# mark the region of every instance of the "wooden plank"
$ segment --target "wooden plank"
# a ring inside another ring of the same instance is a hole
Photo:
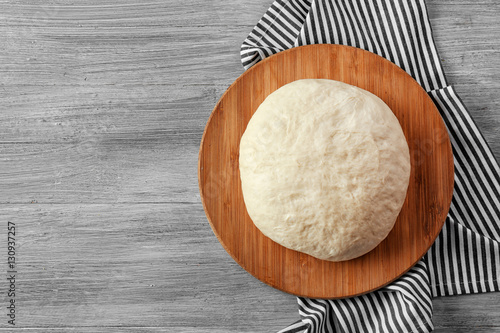
[[[127,202],[131,204],[149,202],[187,202],[200,204],[196,171],[198,148],[196,143],[181,145],[170,144],[167,139],[139,139],[135,140],[125,137],[120,144],[107,143],[97,136],[89,137],[73,144],[34,144],[0,145],[2,151],[0,175],[0,202],[13,204],[18,203],[106,203]],[[138,137],[146,133],[137,133]]]
[[[267,326],[261,330],[253,329],[249,327],[243,327],[225,328],[219,327],[215,328],[203,327],[189,327],[189,325],[181,325],[183,326],[169,327],[134,327],[112,326],[102,326],[98,327],[94,326],[82,327],[81,326],[73,327],[48,328],[44,327],[16,328],[13,332],[40,333],[64,333],[68,332],[89,333],[120,333],[124,332],[141,333],[171,332],[184,333],[232,333],[237,332],[260,333],[270,328]],[[0,332],[11,332],[14,330],[10,328],[0,328]],[[275,330],[282,329],[280,328],[276,328]],[[476,331],[479,332],[487,332],[485,331]]]
[[[187,323],[177,326],[133,326],[129,327],[123,326],[77,326],[73,327],[69,326],[53,327],[27,327],[5,328],[0,328],[0,332],[15,332],[38,333],[51,333],[70,332],[93,333],[108,333],[135,332],[140,333],[144,332],[151,333],[161,332],[196,333],[232,333],[236,332],[247,333],[257,333],[266,332],[266,330],[277,331],[283,329],[296,321],[285,323],[278,327],[275,323],[270,323],[266,320],[262,321],[256,318],[256,322],[249,322],[242,325],[231,324],[226,320],[219,322],[214,321],[213,327],[206,326],[207,319],[203,318],[197,318],[195,323]],[[476,332],[498,332],[496,331],[484,331],[480,330]]]
[[[31,110],[27,107],[26,101],[15,100],[14,96],[8,95],[2,101],[10,105],[9,111],[1,114],[2,131],[0,139],[0,144],[22,143],[29,144],[66,144],[75,146],[90,141],[108,146],[135,143],[140,144],[199,145],[204,126],[216,100],[213,96],[224,93],[226,86],[203,86],[189,88],[170,86],[162,86],[148,90],[147,86],[125,85],[105,87],[81,87],[76,90],[72,87],[60,87],[56,89],[46,89],[42,87],[31,87],[39,92],[29,94],[30,103],[41,106]],[[167,90],[166,95],[159,90]],[[99,91],[106,89],[105,94]]]
[[[441,297],[433,299],[434,314],[433,319],[437,333],[454,332],[500,332],[500,318],[498,315],[498,309],[500,309],[500,297],[499,293],[486,293],[480,294],[463,295],[450,297]]]
[[[35,28],[51,26],[60,26],[74,29],[86,25],[92,25],[100,27],[127,26],[140,26],[153,27],[157,26],[180,27],[227,27],[231,26],[240,27],[243,33],[249,27],[253,27],[270,5],[271,1],[265,0],[250,2],[230,1],[223,3],[213,0],[209,1],[191,0],[166,2],[161,0],[152,0],[145,2],[140,2],[136,0],[122,0],[118,2],[111,0],[103,0],[98,2],[84,1],[77,4],[69,0],[47,3],[27,2],[20,0],[14,0],[3,4],[2,14],[12,21],[2,21],[2,23],[12,23],[22,26],[31,26],[35,24]]]
[[[169,84],[180,85],[185,84],[228,84],[244,70],[239,62],[239,53],[230,51],[245,38],[239,27],[228,27],[222,31],[217,27],[196,27],[186,28],[165,26],[139,27],[126,26],[97,29],[93,26],[78,27],[74,29],[54,26],[41,27],[33,33],[42,35],[15,36],[5,41],[5,52],[0,55],[0,59],[8,70],[4,72],[0,82],[13,86],[24,85],[28,88],[32,85],[49,87],[53,85],[74,87],[76,92],[81,86],[139,84],[154,90],[156,85]],[[4,26],[2,30],[13,28]]]
[[[500,12],[500,2],[492,0],[483,1],[451,0],[443,1],[437,0],[427,1],[427,2],[435,40],[448,82],[456,88],[457,92],[464,102],[498,159],[500,155],[500,117],[498,111],[500,107],[500,100],[498,96],[500,85],[498,78],[500,71],[500,59],[498,55],[498,45],[500,45],[500,25],[497,18]]]

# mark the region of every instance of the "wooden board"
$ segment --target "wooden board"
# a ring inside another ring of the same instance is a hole
[[[335,45],[312,45],[292,49],[273,56],[261,62],[240,76],[228,89],[216,105],[208,121],[201,143],[199,159],[199,184],[202,201],[209,221],[215,234],[228,253],[246,270],[260,280],[276,288],[295,295],[318,298],[337,298],[354,296],[377,289],[396,279],[410,268],[423,256],[434,241],[441,229],[450,205],[453,188],[453,160],[451,146],[446,129],[437,109],[428,95],[408,74],[387,60],[372,53],[351,47]],[[242,196],[238,162],[240,139],[250,118],[265,97],[283,85],[295,80],[304,78],[324,78],[342,81],[370,91],[381,98],[393,111],[399,120],[409,144],[412,168],[409,187],[405,202],[393,229],[385,240],[374,250],[357,259],[337,263],[325,261],[283,247],[263,235],[254,225],[247,213]]]

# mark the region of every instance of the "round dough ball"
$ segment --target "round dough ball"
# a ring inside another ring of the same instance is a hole
[[[244,201],[250,217],[263,234],[285,247],[325,260],[340,261],[356,258],[374,249],[390,232],[405,200],[410,174],[410,159],[408,146],[400,124],[391,110],[380,98],[365,90],[337,81],[322,79],[306,79],[292,82],[280,88],[268,96],[252,117],[241,139],[240,146],[239,165]]]

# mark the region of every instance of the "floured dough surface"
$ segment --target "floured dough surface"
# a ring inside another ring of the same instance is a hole
[[[338,81],[319,79],[296,80],[284,86],[269,95],[253,115],[241,139],[240,146],[239,164],[244,201],[249,215],[254,223],[267,237],[284,246],[325,260],[336,261],[348,260],[363,255],[377,246],[388,234],[393,226],[405,199],[410,175],[410,161],[408,145],[398,120],[390,109],[381,99],[367,91]]]

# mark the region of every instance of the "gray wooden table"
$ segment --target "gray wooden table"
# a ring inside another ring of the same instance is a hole
[[[242,73],[238,52],[241,42],[270,4],[271,0],[244,1],[154,0],[143,2],[128,0],[43,1],[0,1],[0,260],[7,275],[7,229],[9,220],[16,228],[15,328],[22,332],[274,332],[299,318],[295,298],[266,286],[249,275],[226,254],[209,227],[200,202],[197,183],[197,154],[204,126],[213,107],[226,88]],[[500,19],[500,3],[496,0],[427,0],[437,44],[448,78],[463,98],[496,155],[500,157]],[[500,332],[500,293],[438,298],[434,302],[434,322],[438,332]],[[12,331],[7,315],[9,281],[1,279],[0,331]]]

